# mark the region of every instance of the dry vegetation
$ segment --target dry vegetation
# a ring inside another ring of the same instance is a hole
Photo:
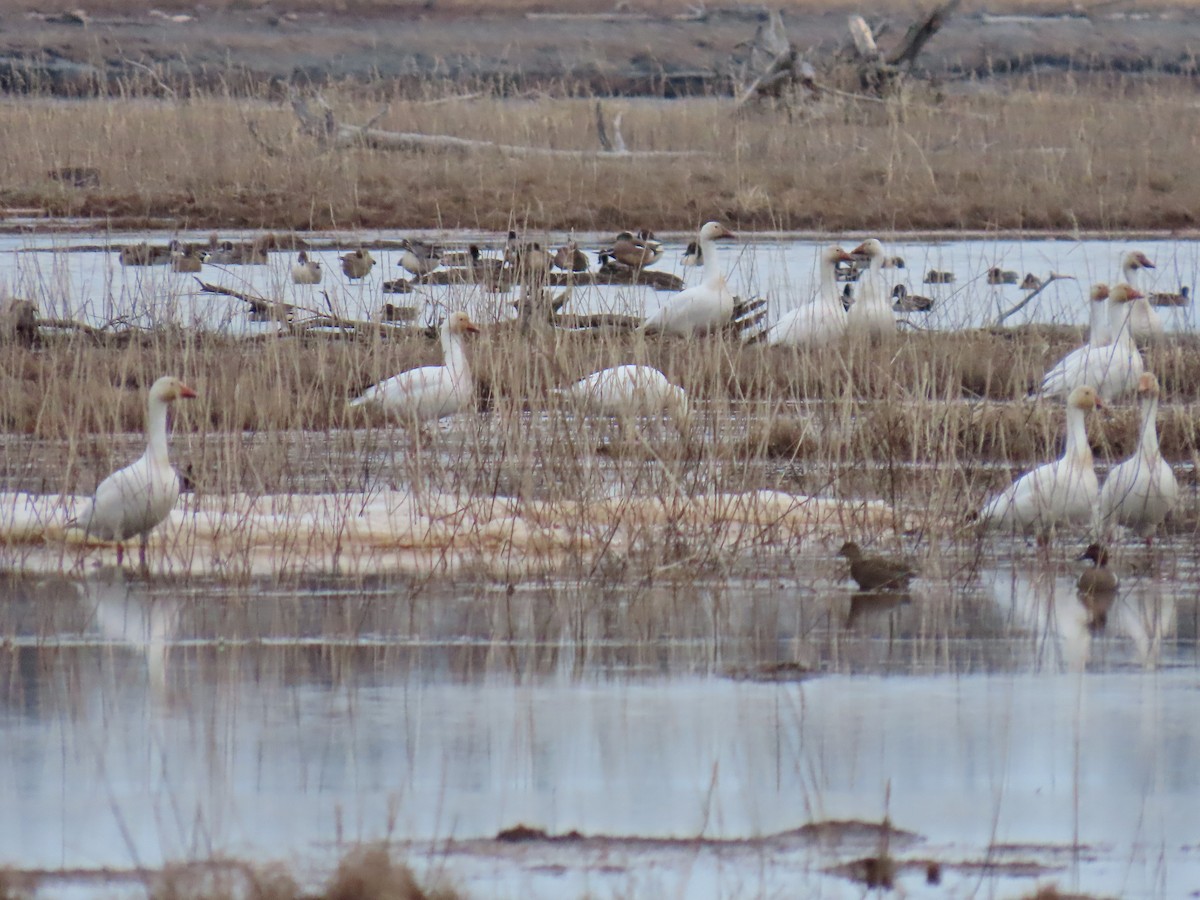
[[[1191,87],[1120,83],[937,97],[923,88],[886,105],[826,96],[789,117],[782,110],[736,115],[728,100],[610,101],[608,114],[623,112],[623,132],[630,149],[695,150],[711,154],[678,162],[589,157],[507,158],[491,152],[411,154],[365,150],[323,152],[299,134],[289,106],[263,97],[207,96],[169,102],[141,97],[73,103],[67,116],[60,101],[21,98],[0,102],[0,204],[63,215],[103,217],[115,226],[154,222],[172,227],[348,228],[353,227],[507,229],[511,226],[608,231],[634,223],[686,230],[718,216],[743,229],[891,230],[917,229],[1180,229],[1194,227],[1200,203],[1200,180],[1189,176],[1200,135]],[[393,100],[377,127],[540,147],[595,150],[594,103],[589,99],[475,99],[447,102]],[[367,122],[387,98],[348,89],[326,93],[341,122]],[[67,166],[96,167],[101,186],[76,189],[47,178],[49,170]],[[277,155],[268,155],[246,127],[251,119]],[[1142,140],[1140,135],[1170,135],[1168,140]]]

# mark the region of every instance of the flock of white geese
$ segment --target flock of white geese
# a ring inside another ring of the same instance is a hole
[[[1066,400],[1066,448],[1062,457],[1027,472],[984,505],[978,519],[986,527],[1036,535],[1044,543],[1061,527],[1086,527],[1106,541],[1122,525],[1149,542],[1180,496],[1176,478],[1160,452],[1157,433],[1158,380],[1146,370],[1135,338],[1161,336],[1163,329],[1156,313],[1134,284],[1139,269],[1153,265],[1142,253],[1127,253],[1122,262],[1124,281],[1111,288],[1097,284],[1090,293],[1091,315],[1088,341],[1052,366],[1042,382],[1040,396]],[[834,245],[822,252],[816,297],[778,319],[766,333],[767,344],[813,349],[845,340],[873,340],[895,333],[896,323],[882,270],[891,262],[879,240],[868,239],[849,253]],[[146,451],[139,460],[102,480],[91,501],[71,523],[96,538],[117,543],[120,561],[125,541],[140,537],[144,563],[146,536],[171,513],[181,488],[167,455],[167,410],[173,402],[197,395],[178,378],[166,376],[153,383],[148,398]],[[480,330],[464,311],[450,314],[439,329],[445,364],[411,369],[380,382],[349,402],[351,407],[375,407],[413,425],[474,409],[475,390],[464,342],[467,335]],[[594,372],[563,391],[602,415],[622,416],[668,413],[684,422],[688,412],[687,395],[658,369],[643,365],[622,365]],[[677,294],[641,324],[642,332],[693,336],[718,330],[729,322],[735,302],[719,266],[716,240],[735,236],[719,222],[709,222],[700,229],[698,243],[705,273],[700,283]],[[1140,441],[1132,456],[1111,469],[1101,489],[1085,429],[1085,416],[1097,407],[1134,394],[1140,406]],[[847,311],[835,282],[838,263],[866,259],[860,290]]]

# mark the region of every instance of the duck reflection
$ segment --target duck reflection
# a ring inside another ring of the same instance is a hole
[[[852,593],[849,611],[845,623],[845,628],[852,628],[862,617],[870,617],[892,612],[912,602],[911,593],[906,590],[876,590],[874,591],[859,591]]]
[[[1049,666],[1080,670],[1086,667],[1091,655],[1093,614],[1077,592],[1075,572],[1055,561],[1024,562],[1014,562],[993,571],[988,586],[998,607],[1009,612],[1013,625],[1031,634],[1034,668]]]

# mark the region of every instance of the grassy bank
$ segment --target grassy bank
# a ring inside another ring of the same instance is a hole
[[[70,103],[8,98],[0,106],[0,206],[106,219],[115,227],[156,223],[185,228],[466,228],[505,231],[510,227],[609,231],[633,225],[686,230],[717,216],[739,228],[889,231],[915,229],[1168,229],[1193,227],[1200,204],[1200,179],[1190,178],[1192,150],[1200,140],[1190,88],[1128,83],[1085,88],[1069,83],[1000,94],[984,90],[947,97],[925,88],[883,105],[827,94],[803,105],[794,115],[772,109],[738,115],[729,100],[610,101],[607,115],[622,114],[622,131],[630,150],[693,150],[705,155],[674,159],[508,157],[492,151],[407,153],[354,149],[324,152],[298,132],[289,106],[257,97],[211,96],[174,101],[137,97]],[[598,149],[592,99],[454,99],[432,94],[427,101],[393,100],[375,124],[381,129],[451,135],[509,145],[592,151]],[[365,123],[377,115],[386,100],[360,88],[326,94],[340,122]],[[76,187],[49,178],[49,171],[70,166],[97,169],[99,185]]]

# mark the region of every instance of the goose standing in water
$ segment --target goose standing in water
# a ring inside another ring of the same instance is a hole
[[[1037,534],[1040,543],[1046,542],[1060,524],[1094,524],[1099,488],[1094,468],[1092,452],[1087,438],[1085,421],[1087,413],[1101,404],[1094,387],[1082,386],[1074,389],[1067,398],[1066,449],[1061,459],[1040,466],[1023,475],[985,505],[979,520],[987,527]]]
[[[1096,347],[1089,343],[1067,355],[1047,373],[1042,382],[1040,394],[1047,397],[1062,397],[1081,385],[1095,386],[1102,401],[1111,401],[1135,390],[1144,369],[1144,362],[1130,334],[1128,325],[1132,303],[1142,297],[1141,293],[1126,284],[1119,284],[1109,292],[1107,303],[1109,329],[1113,336],[1111,343]],[[1094,288],[1093,297],[1098,296]]]
[[[1137,389],[1140,417],[1140,438],[1138,448],[1132,456],[1111,469],[1101,492],[1099,501],[1101,522],[1106,534],[1111,534],[1116,525],[1124,525],[1150,543],[1156,530],[1178,501],[1179,487],[1171,468],[1163,458],[1160,452],[1156,421],[1160,386],[1152,373],[1141,374]]]
[[[677,423],[685,422],[688,414],[687,396],[682,388],[670,382],[664,373],[651,366],[626,364],[599,370],[577,381],[563,392],[569,396],[584,403],[598,413],[622,418],[666,412]]]
[[[846,334],[847,316],[836,281],[836,269],[839,262],[853,261],[853,257],[840,247],[833,245],[822,251],[820,258],[818,291],[816,297],[781,316],[768,331],[766,337],[766,344],[812,348],[826,346],[839,340]]]
[[[94,497],[73,523],[88,536],[117,543],[118,566],[123,562],[124,542],[133,537],[140,537],[140,562],[145,568],[147,535],[171,513],[180,492],[179,476],[169,462],[167,429],[168,407],[177,400],[197,397],[196,393],[177,377],[165,376],[154,382],[148,395],[146,429],[147,445],[145,453],[134,463],[111,474],[98,485]]]
[[[656,311],[645,318],[640,327],[642,333],[656,333],[686,336],[718,330],[732,321],[735,301],[720,270],[715,241],[725,238],[735,238],[734,234],[718,222],[710,221],[700,229],[698,243],[703,262],[703,279],[701,283],[672,296]]]
[[[1130,332],[1134,340],[1145,343],[1159,340],[1165,336],[1165,330],[1160,316],[1146,297],[1140,297],[1135,303],[1129,317]],[[1138,290],[1142,288],[1141,270],[1156,267],[1145,254],[1139,251],[1129,251],[1122,256],[1121,264],[1123,280]]]
[[[865,241],[849,253],[854,258],[866,257],[868,268],[859,280],[861,287],[847,314],[847,328],[852,335],[869,337],[872,341],[882,340],[896,333],[896,323],[890,299],[883,283],[883,268],[888,261],[882,243],[876,239],[872,238]]]
[[[323,275],[320,262],[309,258],[305,250],[299,250],[297,261],[291,268],[291,279],[294,284],[317,284],[321,283]]]
[[[348,404],[352,407],[373,406],[394,417],[407,420],[414,425],[473,409],[475,405],[475,391],[464,344],[465,334],[480,331],[466,313],[460,311],[450,315],[441,326],[440,335],[445,365],[413,368],[373,385]]]

